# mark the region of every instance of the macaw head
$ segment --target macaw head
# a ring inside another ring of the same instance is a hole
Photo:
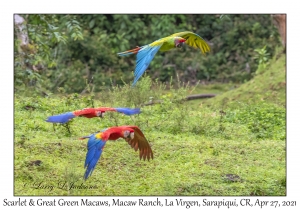
[[[104,113],[106,112],[100,111],[96,111],[97,118],[98,117],[103,118],[104,117]]]
[[[132,129],[127,129],[123,131],[123,134],[124,138],[129,139],[127,138],[133,139],[134,137],[134,130]]]
[[[183,43],[187,40],[185,39],[180,37],[176,37],[174,43],[175,41],[175,47],[177,48],[181,48]]]

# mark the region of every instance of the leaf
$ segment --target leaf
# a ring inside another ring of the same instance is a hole
[[[79,22],[73,19],[72,22],[74,24],[80,25],[79,24]]]
[[[51,30],[57,30],[59,27],[54,26],[50,24],[48,24],[48,28]]]
[[[95,19],[92,19],[89,23],[89,27],[92,28],[94,27],[95,23]]]

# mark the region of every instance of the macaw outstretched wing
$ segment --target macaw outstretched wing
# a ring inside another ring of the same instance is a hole
[[[74,112],[68,112],[66,113],[65,113],[57,115],[51,116],[46,119],[46,122],[57,123],[66,123],[68,122],[75,117],[77,116],[72,113]]]
[[[140,128],[136,126],[119,126],[123,129],[130,128],[134,130],[134,138],[132,139],[129,138],[125,139],[131,147],[135,149],[135,151],[139,150],[140,154],[139,152],[140,159],[146,160],[145,159],[147,158],[149,161],[151,157],[153,160],[153,153],[148,141],[147,140]]]
[[[207,43],[202,37],[195,33],[188,31],[183,31],[185,32],[181,32],[170,35],[170,37],[181,37],[185,39],[186,39],[185,43],[195,48],[199,48],[203,54],[204,54],[210,51],[210,47]]]
[[[90,136],[87,144],[87,152],[84,166],[86,170],[84,176],[85,181],[92,173],[98,161],[99,160],[106,142],[101,139],[97,138],[97,134],[94,134]],[[82,138],[84,138],[83,136]]]
[[[118,107],[120,108],[115,108],[116,111],[122,113],[126,115],[132,115],[141,113],[140,108],[130,109],[131,108],[126,108]]]
[[[141,49],[137,54],[136,67],[134,73],[134,81],[132,85],[135,86],[136,83],[146,70],[153,59],[155,55],[159,50],[163,43],[159,44],[161,45],[151,46],[149,45]]]
[[[88,118],[95,117],[95,109],[93,108],[85,108],[81,110],[76,110],[72,112],[68,112],[57,115],[51,116],[46,119],[46,122],[57,123],[61,123],[63,124],[68,122],[72,119],[79,116],[83,116]]]

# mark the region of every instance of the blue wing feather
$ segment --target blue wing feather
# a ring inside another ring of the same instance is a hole
[[[126,115],[130,115],[139,114],[141,112],[140,109],[140,108],[131,109],[129,108],[115,108],[117,112],[118,112],[122,113]]]
[[[59,123],[65,123],[72,119],[72,118],[77,117],[72,113],[74,112],[68,112],[66,113],[65,113],[58,115],[51,116],[47,118],[46,122]]]
[[[84,176],[85,181],[92,173],[98,161],[99,160],[103,150],[104,145],[105,147],[106,142],[101,139],[97,139],[95,135],[96,134],[94,134],[90,136],[87,146],[87,151],[88,149],[86,156],[85,164],[84,166],[86,169]]]
[[[162,45],[152,47],[148,45],[142,49],[137,53],[137,57],[136,66],[134,74],[134,81],[132,85],[132,86],[136,86],[135,85],[138,80],[142,75],[145,71],[154,57],[155,55]]]

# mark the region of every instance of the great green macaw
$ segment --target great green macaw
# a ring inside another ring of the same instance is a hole
[[[72,112],[67,112],[62,114],[51,116],[46,119],[46,122],[56,123],[60,123],[63,124],[68,122],[75,117],[79,116],[80,117],[92,118],[95,117],[103,117],[105,112],[108,111],[112,111],[122,113],[126,115],[132,115],[141,113],[140,108],[131,109],[129,108],[117,108],[103,107],[99,107],[97,108],[85,108],[81,110],[76,110]]]
[[[134,49],[123,52],[118,53],[119,56],[124,56],[132,54],[137,54],[136,67],[134,73],[134,81],[132,85],[134,87],[136,83],[145,71],[154,57],[157,51],[167,51],[174,48],[180,48],[183,42],[195,48],[199,48],[203,54],[204,54],[210,51],[210,47],[204,39],[197,34],[189,31],[185,31],[183,32],[179,32],[163,38],[159,39],[155,41],[150,44],[139,47],[134,48]]]
[[[151,148],[148,142],[140,128],[136,126],[129,126],[125,125],[125,126],[110,127],[99,132],[94,133],[88,136],[80,137],[81,140],[88,138],[87,148],[87,152],[84,166],[86,170],[84,176],[85,181],[91,175],[102,153],[103,149],[105,145],[108,140],[116,140],[120,138],[125,139],[128,144],[137,151],[139,148],[139,157],[144,160],[147,158],[148,160],[153,159],[153,153]]]

